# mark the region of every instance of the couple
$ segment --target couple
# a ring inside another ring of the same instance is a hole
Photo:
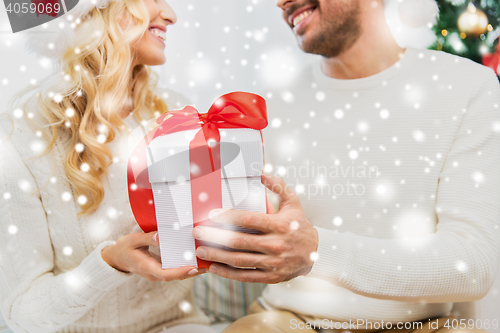
[[[262,235],[231,234],[222,239],[208,228],[194,228],[193,237],[218,242],[245,252],[229,252],[204,246],[197,249],[197,257],[218,262],[210,267],[209,272],[229,279],[270,284],[250,310],[251,314],[230,325],[224,332],[332,332],[342,328],[360,332],[400,329],[418,332],[445,331],[455,318],[450,312],[454,302],[469,302],[485,297],[494,280],[500,255],[500,177],[496,169],[500,162],[500,89],[493,71],[465,59],[433,51],[398,47],[385,21],[383,0],[277,0],[283,16],[297,38],[302,50],[322,56],[281,99],[281,92],[271,92],[268,104],[272,126],[264,132],[267,161],[273,169],[261,179],[279,201],[279,212],[270,215],[236,211],[215,215],[214,220],[262,230]],[[141,233],[128,206],[126,183],[127,154],[125,128],[136,128],[142,119],[154,118],[186,101],[174,93],[154,94],[156,82],[148,66],[163,65],[166,27],[177,22],[174,12],[164,0],[79,1],[81,17],[71,48],[58,44],[63,75],[54,75],[1,124],[2,230],[0,234],[0,287],[3,315],[14,332],[214,332],[195,303],[192,291],[193,277],[207,272],[191,267],[163,270],[147,249],[158,244],[156,233]],[[257,270],[238,270],[228,266],[253,267]]]

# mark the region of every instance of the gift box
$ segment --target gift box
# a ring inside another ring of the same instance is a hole
[[[193,238],[192,233],[193,227],[201,225],[252,233],[257,232],[234,225],[217,225],[209,220],[208,215],[212,209],[223,208],[266,213],[266,188],[260,181],[264,164],[263,142],[261,130],[267,126],[266,104],[263,98],[254,94],[238,92],[224,95],[214,103],[207,113],[200,114],[194,107],[188,106],[181,110],[170,111],[157,119],[157,127],[147,133],[132,152],[128,164],[128,188],[130,205],[137,221],[144,232],[158,231],[162,269],[174,268],[191,265],[200,268],[209,268],[210,262],[196,258],[195,249],[200,245],[218,246],[214,244],[205,244]]]

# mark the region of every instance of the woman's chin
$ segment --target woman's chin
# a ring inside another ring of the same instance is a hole
[[[166,63],[166,58],[164,54],[161,55],[163,56],[159,56],[154,58],[150,58],[143,61],[142,64],[150,66],[157,66],[162,65]]]
[[[165,58],[160,61],[156,62],[152,64],[149,65],[151,66],[157,66],[164,65],[166,63],[166,59]]]

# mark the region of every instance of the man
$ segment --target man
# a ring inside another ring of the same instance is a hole
[[[500,256],[500,175],[497,170],[500,160],[500,88],[493,71],[468,60],[440,52],[399,47],[386,24],[383,0],[277,0],[284,17],[296,36],[302,51],[320,55],[320,61],[305,71],[298,81],[284,91],[274,92],[268,101],[271,126],[265,133],[266,160],[272,173],[283,178],[263,176],[262,182],[276,194],[280,202],[279,213],[268,215],[237,211],[212,211],[212,219],[217,222],[230,223],[263,231],[261,235],[248,235],[196,227],[193,232],[194,237],[226,245],[243,251],[231,252],[205,247],[198,248],[197,257],[218,262],[210,267],[210,272],[231,279],[272,284],[264,292],[261,304],[251,306],[254,313],[237,321],[226,332],[285,332],[303,330],[344,328],[353,331],[378,331],[392,329],[427,332],[456,327],[460,322],[450,315],[452,303],[478,300],[486,295],[495,278]],[[230,266],[258,268],[254,270],[234,268]]]

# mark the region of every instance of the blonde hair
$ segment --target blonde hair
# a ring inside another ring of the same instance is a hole
[[[56,73],[34,87],[22,91],[14,100],[18,99],[27,92],[39,87],[41,92],[30,98],[35,98],[42,118],[50,126],[43,127],[37,122],[33,120],[34,116],[26,113],[25,109],[29,99],[22,107],[31,124],[41,131],[49,143],[41,156],[48,153],[53,147],[59,135],[65,132],[71,139],[65,146],[65,173],[74,190],[77,197],[84,195],[87,199],[78,215],[88,215],[99,207],[104,197],[104,189],[101,177],[106,174],[109,167],[113,162],[113,154],[105,144],[112,141],[116,137],[115,128],[121,133],[126,127],[117,111],[130,109],[133,104],[134,117],[139,120],[152,118],[168,111],[165,102],[154,94],[159,77],[146,65],[136,65],[133,69],[133,52],[131,45],[138,40],[147,32],[150,22],[148,11],[142,0],[111,1],[104,9],[96,8],[82,19],[80,24],[75,28],[76,36],[74,47],[67,51],[59,63],[62,72]],[[128,26],[123,30],[118,21],[123,17]],[[84,163],[89,165],[89,171],[81,171]],[[79,144],[83,145],[84,150],[75,148]],[[106,137],[104,144],[102,135]]]

